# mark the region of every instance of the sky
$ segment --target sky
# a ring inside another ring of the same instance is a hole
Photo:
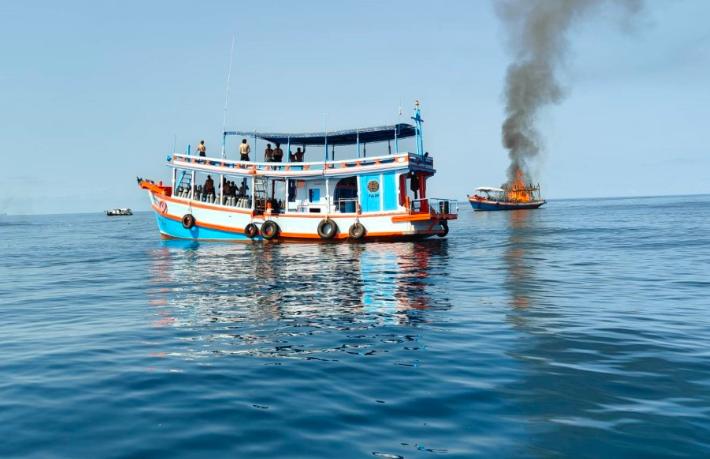
[[[231,42],[236,37],[227,120],[227,129],[298,132],[343,129],[406,122],[416,99],[422,103],[425,148],[434,158],[437,174],[427,185],[431,196],[464,199],[475,187],[502,185],[509,159],[501,144],[504,76],[510,60],[505,33],[490,1],[301,1],[297,2],[183,1],[30,1],[0,3],[0,137],[4,143],[0,214],[95,212],[114,207],[148,208],[147,195],[136,187],[135,176],[168,180],[165,158],[174,148],[180,152],[204,139],[211,154],[219,155]],[[534,168],[546,198],[565,198],[710,193],[710,149],[706,136],[710,128],[710,2],[701,0],[649,1],[632,23],[622,21],[604,9],[570,30],[568,59],[559,73],[568,97],[559,105],[546,108],[539,119],[546,150]],[[231,144],[227,157],[236,158],[236,143]],[[322,154],[309,151],[314,161]]]

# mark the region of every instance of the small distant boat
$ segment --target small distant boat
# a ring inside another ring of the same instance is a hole
[[[469,195],[468,199],[474,211],[493,211],[504,210],[535,209],[540,207],[547,202],[541,198],[539,185],[535,186],[529,185],[527,186],[518,186],[510,188],[480,187],[475,189],[473,195]]]
[[[131,209],[129,208],[117,208],[113,209],[107,210],[105,212],[107,216],[132,216],[133,214]]]

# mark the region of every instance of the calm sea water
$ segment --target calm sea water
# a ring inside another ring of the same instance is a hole
[[[197,244],[160,241],[151,213],[122,218],[87,215],[0,217],[0,457],[139,458],[162,457],[356,458],[505,457],[710,457],[710,196],[632,199],[557,201],[538,211],[475,214],[465,206],[447,238],[417,243],[371,244]]]

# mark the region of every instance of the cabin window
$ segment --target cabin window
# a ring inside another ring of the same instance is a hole
[[[316,188],[312,188],[308,190],[309,202],[313,203],[315,202],[319,202],[320,200],[320,189]]]

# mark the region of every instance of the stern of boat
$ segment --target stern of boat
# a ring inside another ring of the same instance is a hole
[[[448,221],[458,219],[458,201],[449,199],[439,198],[425,198],[412,200],[408,207],[409,211],[408,214],[392,216],[393,223],[406,222],[410,222],[414,229],[415,234],[446,236],[449,231]]]

